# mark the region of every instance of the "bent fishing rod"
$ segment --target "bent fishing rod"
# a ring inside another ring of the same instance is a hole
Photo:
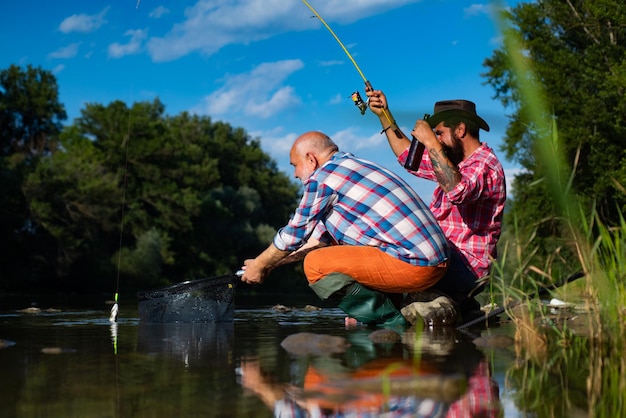
[[[354,66],[365,83],[366,91],[371,91],[373,88],[369,80],[366,78],[355,60],[336,34],[320,15],[310,4],[307,0],[302,0],[305,5],[312,11],[316,18],[318,18],[335,39]],[[358,91],[352,93],[351,97],[355,104],[360,110],[363,115],[367,107],[367,105],[362,99]],[[390,117],[388,113],[385,109],[381,109],[389,124],[397,127],[393,130],[398,138],[402,138],[403,136],[396,123]]]

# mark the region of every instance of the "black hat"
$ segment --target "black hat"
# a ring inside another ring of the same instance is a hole
[[[452,116],[458,116],[472,120],[477,123],[479,127],[486,131],[489,131],[489,127],[485,120],[478,116],[476,112],[476,106],[473,102],[465,100],[449,100],[445,101],[440,101],[435,103],[433,116],[432,114],[427,120],[432,129],[440,123],[440,122],[445,120]]]

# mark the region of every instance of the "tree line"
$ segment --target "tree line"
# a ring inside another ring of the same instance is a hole
[[[278,227],[287,219],[298,199],[299,187],[277,168],[276,163],[261,149],[259,140],[250,138],[243,129],[184,112],[174,116],[166,115],[164,104],[157,99],[128,105],[118,100],[107,105],[94,103],[86,104],[72,124],[63,125],[67,115],[58,98],[58,88],[54,75],[40,68],[12,66],[0,73],[0,183],[2,187],[0,224],[5,250],[0,253],[1,287],[7,290],[47,289],[81,291],[111,290],[119,283],[122,288],[137,289],[154,287],[180,281],[230,273],[239,268],[243,259],[253,256],[266,246]]]
[[[134,103],[86,104],[77,119],[65,126],[65,109],[58,99],[58,88],[53,74],[40,68],[12,66],[0,73],[0,228],[5,249],[0,252],[0,288],[8,289],[40,286],[58,289],[109,289],[118,271],[121,285],[143,287],[231,272],[239,267],[241,260],[259,252],[292,212],[300,190],[243,129],[185,112],[168,117],[161,101]],[[500,21],[505,33],[518,37],[531,79],[543,92],[558,131],[559,150],[572,167],[571,187],[584,204],[585,217],[595,213],[608,226],[621,224],[626,204],[626,122],[626,10],[619,0],[537,0],[504,10]],[[510,62],[510,51],[503,45],[484,61],[486,82],[510,112],[503,148],[508,159],[517,162],[524,170],[514,178],[512,196],[507,208],[502,243],[533,241],[530,264],[539,265],[554,261],[575,270],[575,254],[567,254],[567,246],[550,191],[543,180],[547,168],[536,157],[538,134],[528,111],[533,104],[524,99]]]

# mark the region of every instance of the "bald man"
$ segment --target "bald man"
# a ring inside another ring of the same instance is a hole
[[[446,273],[448,254],[447,240],[431,212],[416,193],[398,176],[377,164],[338,150],[337,145],[325,134],[313,131],[305,133],[296,139],[290,151],[290,160],[295,176],[303,182],[304,189],[302,199],[288,223],[278,231],[269,247],[254,259],[245,260],[242,282],[259,285],[275,266],[304,259],[304,272],[311,287],[321,299],[327,299],[334,294],[340,300],[339,307],[349,316],[363,323],[391,327],[407,326],[407,322],[387,294],[423,291],[431,287]]]

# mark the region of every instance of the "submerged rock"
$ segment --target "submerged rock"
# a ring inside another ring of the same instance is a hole
[[[282,341],[281,346],[287,351],[292,354],[303,356],[310,355],[327,355],[339,353],[343,353],[350,345],[346,339],[342,337],[311,333],[305,332],[294,334],[287,337]]]
[[[505,348],[513,345],[515,340],[511,337],[504,335],[485,335],[474,339],[473,342],[477,347],[490,348]]]
[[[278,305],[274,305],[271,309],[274,311],[281,312],[285,312],[298,311],[299,309],[295,307],[290,307],[280,304],[276,304]],[[323,309],[322,308],[312,305],[306,305],[305,307],[301,309],[302,311],[307,312],[321,311]]]
[[[382,329],[371,332],[369,335],[369,339],[375,343],[384,343],[397,342],[401,340],[401,336],[398,332],[388,329]]]

